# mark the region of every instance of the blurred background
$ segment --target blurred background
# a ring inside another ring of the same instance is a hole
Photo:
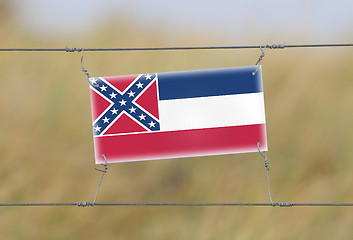
[[[294,1],[185,1],[136,1],[0,0],[0,48],[62,48],[69,47],[88,48],[194,46],[291,44],[353,43],[353,2],[348,0]],[[88,82],[81,71],[80,53],[50,52],[0,52],[1,85],[0,90],[1,133],[0,138],[1,165],[0,172],[0,203],[92,201],[101,173],[95,170]],[[353,164],[351,152],[353,143],[353,48],[332,48],[268,50],[262,63],[264,84],[272,196],[275,202],[319,202],[340,203],[353,202]],[[92,207],[88,208],[68,207],[0,207],[0,238],[6,239],[350,239],[353,234],[353,216],[351,208],[319,207],[272,208],[268,207]],[[129,163],[111,164],[101,186],[97,202],[268,202],[266,177],[263,158],[258,153]],[[84,65],[92,76],[103,76],[216,68],[255,65],[261,51],[255,50],[220,50],[141,52],[85,52]]]

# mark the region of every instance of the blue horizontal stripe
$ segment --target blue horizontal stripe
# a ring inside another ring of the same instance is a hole
[[[214,96],[251,93],[263,92],[261,67],[255,75],[252,73],[256,71],[257,66],[250,66],[248,67],[241,67],[206,70],[186,71],[182,72],[160,73],[158,74],[159,96],[160,100],[165,100],[187,98]]]

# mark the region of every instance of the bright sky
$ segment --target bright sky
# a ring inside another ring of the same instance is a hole
[[[153,1],[131,0],[86,0],[82,1],[76,0],[13,0],[12,2],[15,6],[18,21],[20,25],[32,31],[48,34],[78,33],[102,24],[108,19],[121,14],[130,17],[132,22],[141,27],[162,29],[169,37],[175,37],[182,32],[190,32],[208,35],[218,35],[225,36],[235,43],[251,39],[255,42],[261,42],[262,36],[271,37],[279,42],[291,42],[296,39],[306,39],[315,43],[324,42],[352,42],[353,34],[353,0],[347,0],[270,0],[266,1],[252,0],[181,0],[175,1],[157,0]]]

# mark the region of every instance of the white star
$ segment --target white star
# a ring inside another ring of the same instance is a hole
[[[131,114],[132,113],[134,112],[135,113],[136,112],[136,108],[134,108],[133,106],[129,109]]]
[[[148,74],[144,77],[146,77],[146,80],[150,80],[152,76],[153,75]]]
[[[143,83],[139,82],[137,85],[138,88],[143,88]]]
[[[111,94],[108,94],[111,96],[111,100],[113,98],[116,98],[117,93],[116,95],[113,91]]]
[[[149,123],[148,123],[152,129],[153,126],[154,128],[156,123],[152,121]]]
[[[96,84],[97,80],[96,78],[90,78],[89,80],[92,84]]]
[[[109,123],[110,118],[105,117],[104,120],[103,118],[104,123]]]
[[[129,97],[134,97],[135,92],[132,92],[132,90],[128,93]]]
[[[143,120],[145,120],[146,115],[141,114],[139,117],[141,122],[142,119]]]
[[[112,114],[115,115],[113,114],[117,114],[118,110],[114,108],[115,109],[111,110]]]
[[[123,105],[126,106],[126,100],[125,102],[123,98],[120,102],[119,100],[120,105],[123,106]]]
[[[104,86],[100,87],[101,91],[106,91],[107,86],[102,85]]]
[[[100,132],[101,127],[98,126],[98,125],[93,129],[97,132]]]

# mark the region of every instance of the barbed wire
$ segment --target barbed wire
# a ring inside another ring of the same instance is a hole
[[[0,207],[26,207],[33,206],[41,207],[48,206],[46,207],[53,206],[74,206],[83,207],[106,206],[149,206],[153,207],[166,206],[187,207],[198,206],[202,207],[215,206],[220,206],[226,207],[224,206],[235,207],[349,207],[347,206],[353,207],[353,203],[298,203],[288,202],[266,203],[102,203],[80,202],[74,203],[1,203]]]
[[[143,47],[121,48],[78,48],[74,47],[72,48],[68,47],[64,48],[0,48],[0,51],[4,51],[8,52],[12,51],[25,52],[33,52],[37,51],[44,52],[58,52],[62,51],[66,52],[97,51],[160,51],[183,50],[210,50],[243,49],[257,49],[261,48],[272,49],[298,48],[307,48],[330,47],[353,47],[353,43],[339,43],[341,44],[333,43],[327,44],[280,44],[258,45],[222,46],[206,46],[184,47]]]

